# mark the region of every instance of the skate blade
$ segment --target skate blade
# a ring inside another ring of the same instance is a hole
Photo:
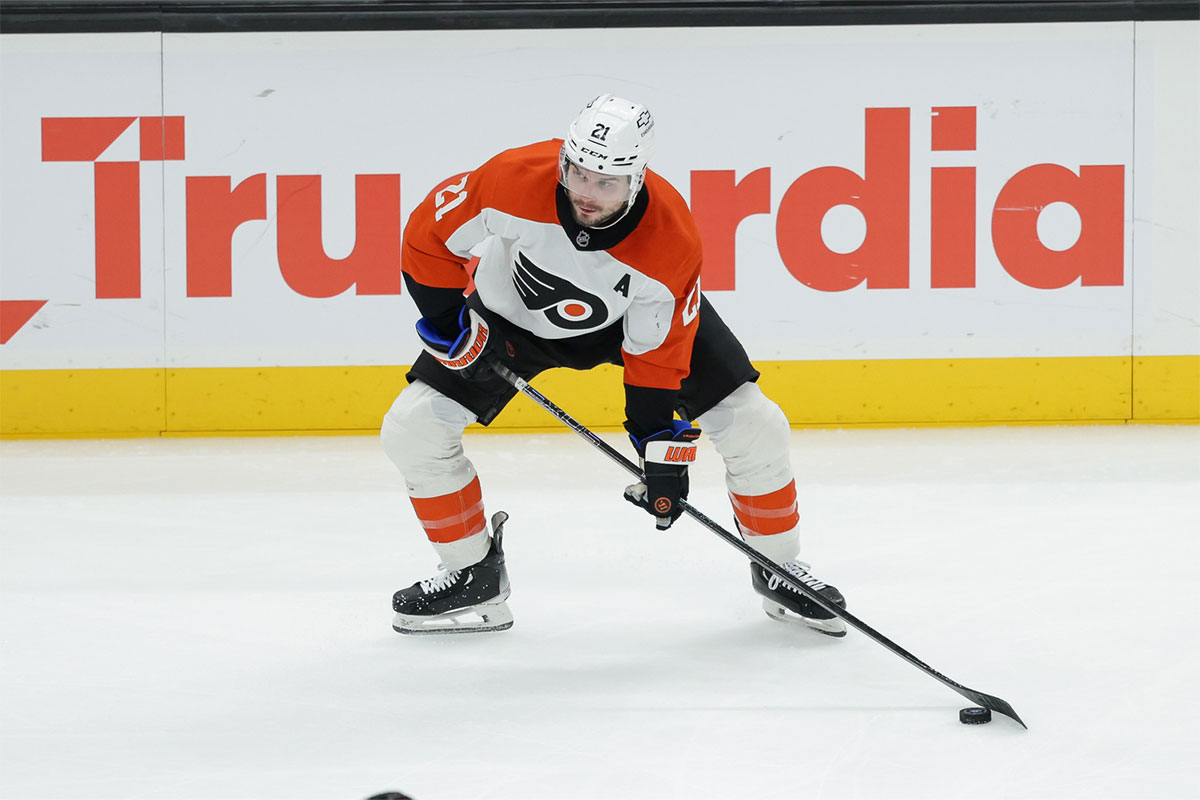
[[[799,615],[768,599],[764,598],[763,603],[763,609],[768,616],[775,620],[794,625],[802,625],[817,632],[831,637],[840,638],[846,636],[847,630],[843,621],[837,618],[825,619],[808,618]]]
[[[437,635],[492,632],[507,630],[513,626],[513,617],[506,604],[502,603],[483,605],[435,616],[426,617],[395,614],[392,627],[398,633],[409,635]]]

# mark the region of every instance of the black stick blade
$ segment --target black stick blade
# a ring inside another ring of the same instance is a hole
[[[1027,726],[1008,702],[1000,698],[972,690],[964,687],[965,691],[959,691],[962,695],[978,705],[1009,717],[1028,730]]]

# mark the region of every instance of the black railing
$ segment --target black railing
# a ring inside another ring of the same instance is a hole
[[[149,31],[180,32],[399,30],[664,27],[861,25],[866,24],[946,24],[1014,22],[1061,22],[1200,19],[1200,0],[559,0],[349,0],[337,3],[326,0],[182,0],[149,2],[132,0],[6,0],[0,4],[0,33],[22,33]]]

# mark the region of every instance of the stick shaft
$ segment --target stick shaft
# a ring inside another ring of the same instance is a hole
[[[748,558],[860,632],[969,700],[1007,716],[1026,727],[1011,705],[999,698],[968,688],[937,671],[908,651],[874,629],[849,612],[829,602],[808,587],[790,580],[787,572],[778,564],[760,553],[687,502],[681,499],[680,504],[684,512],[744,554]],[[492,359],[490,367],[518,390],[640,480],[644,477],[637,465],[559,407],[498,361]]]

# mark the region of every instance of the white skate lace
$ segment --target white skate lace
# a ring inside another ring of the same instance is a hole
[[[439,574],[427,580],[420,581],[420,585],[423,593],[428,594],[446,589],[456,581],[461,571],[457,570],[450,571],[445,569],[444,565],[438,564]]]
[[[808,572],[810,565],[804,562],[796,561],[789,561],[781,564],[788,574],[796,578],[802,583],[812,589],[817,591],[826,588],[826,584],[813,576]],[[773,590],[777,589],[783,582],[773,573],[769,576],[768,587]],[[793,591],[790,587],[785,587]]]

